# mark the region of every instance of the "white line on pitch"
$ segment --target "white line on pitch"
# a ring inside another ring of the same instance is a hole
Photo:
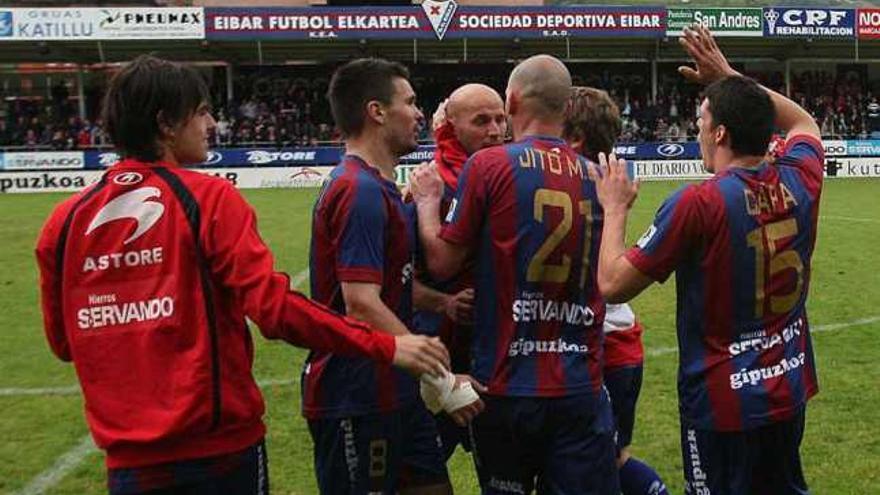
[[[56,485],[71,471],[84,461],[91,454],[98,452],[98,448],[94,444],[90,435],[85,435],[76,446],[58,458],[52,466],[35,477],[28,485],[14,495],[40,495]],[[257,381],[260,387],[287,385],[298,383],[298,378],[290,379],[271,379]],[[79,387],[69,387],[65,389],[71,389],[75,392],[79,391]],[[45,390],[59,390],[57,389],[41,389]]]
[[[836,220],[857,222],[880,223],[880,219],[869,218],[857,217],[844,216],[834,215],[820,215],[819,220]]]
[[[299,289],[302,283],[309,278],[309,268],[307,267],[295,275],[291,280],[291,288],[295,289]]]
[[[78,386],[64,387],[26,388],[0,388],[0,397],[7,396],[35,396],[58,395],[76,395],[81,392]],[[811,333],[819,333],[833,331],[858,326],[866,325],[880,321],[880,315],[847,322],[818,325],[811,328]],[[645,350],[645,355],[651,357],[655,357],[677,352],[678,347],[661,347],[657,348],[650,348]],[[274,385],[285,385],[299,383],[297,378],[290,379],[274,379],[258,380],[258,385],[262,387]]]
[[[880,321],[880,315],[843,323],[827,324],[814,326],[810,328],[811,333],[820,333],[838,330],[858,326],[866,325]],[[678,352],[678,347],[659,347],[661,348],[645,349],[645,355],[655,357]]]
[[[0,388],[0,397],[7,396],[28,396],[77,395],[81,394],[79,386],[70,386],[68,387],[27,388]],[[269,379],[257,381],[258,386],[263,387],[269,386],[294,384],[299,382],[299,378],[292,378],[290,379]]]
[[[38,495],[42,494],[59,483],[67,474],[78,466],[85,458],[94,453],[98,452],[97,448],[94,444],[90,435],[86,435],[80,439],[75,447],[62,455],[57,459],[53,465],[32,479],[29,484],[16,493],[16,495]]]

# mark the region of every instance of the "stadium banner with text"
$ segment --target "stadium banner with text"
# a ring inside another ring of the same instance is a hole
[[[763,37],[763,9],[756,8],[669,8],[667,14],[667,36],[680,36],[683,29],[699,22],[712,30],[713,35],[720,37]]]
[[[198,167],[287,166],[302,166],[333,165],[341,161],[345,150],[341,147],[323,147],[277,148],[216,148],[208,152],[208,160]],[[699,144],[695,142],[655,142],[616,146],[615,151],[618,156],[629,159],[679,159],[700,158]],[[85,151],[85,169],[101,169],[111,166],[119,160],[119,155],[111,151]],[[401,163],[419,163],[433,160],[435,145],[422,145],[416,151],[401,158]]]
[[[850,178],[876,178],[880,177],[880,159],[876,158],[842,158],[834,157],[826,160],[825,165],[825,177]]]
[[[773,7],[763,9],[764,22],[764,32],[765,36],[784,37],[812,37],[851,38],[855,37],[856,11],[851,9],[810,8],[800,7]]]
[[[641,160],[660,159],[693,159],[700,158],[701,154],[698,142],[692,141],[687,142],[654,142],[635,144],[623,144],[615,147],[615,152],[618,157]]]
[[[710,178],[712,174],[706,171],[701,160],[654,160],[642,161],[638,160],[633,162],[633,170],[632,175],[641,180],[694,180]]]
[[[287,166],[306,166],[335,165],[341,161],[345,150],[341,147],[303,147],[301,148],[218,148],[209,151],[207,161],[195,166],[200,167],[233,167],[252,166],[256,167]],[[120,158],[116,152],[110,151],[85,151],[85,169],[103,169],[116,163]],[[401,158],[401,163],[418,163],[433,160],[434,145],[420,146],[418,150]]]
[[[333,167],[319,167],[219,168],[204,168],[195,170],[227,180],[239,188],[307,188],[320,187],[329,176]],[[68,171],[0,172],[0,193],[70,192],[75,192],[99,181],[104,171],[94,170]]]
[[[205,39],[204,9],[200,7],[108,7],[104,8],[84,7],[80,8],[0,8],[0,41],[5,40],[127,40],[150,39]]]
[[[846,156],[847,152],[848,142],[843,140],[822,140],[825,156]]]
[[[859,38],[868,39],[876,39],[880,38],[880,9],[876,8],[860,8],[857,12],[857,34]]]
[[[880,140],[850,140],[845,142],[846,144],[846,151],[845,156],[858,157],[867,157],[880,156]]]
[[[81,169],[85,167],[84,153],[77,151],[57,151],[53,152],[10,152],[0,153],[0,169],[7,170],[50,170]]]
[[[223,40],[282,39],[359,39],[363,38],[398,39],[524,38],[618,36],[627,37],[663,37],[666,30],[666,9],[661,7],[562,6],[554,7],[488,7],[458,6],[455,1],[441,2],[426,0],[420,5],[409,7],[371,7],[339,9],[330,7],[288,8],[206,8],[206,38]]]

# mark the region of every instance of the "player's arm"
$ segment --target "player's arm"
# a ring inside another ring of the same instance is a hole
[[[243,303],[245,314],[257,324],[264,336],[270,339],[282,339],[295,345],[355,357],[368,357],[381,362],[392,363],[416,374],[428,372],[442,373],[449,363],[448,353],[439,340],[420,336],[393,337],[385,332],[376,332],[367,324],[342,316],[290,289],[289,276],[274,271],[272,255],[259,236],[253,210],[231,185],[223,184],[224,191],[210,212],[204,227],[205,248],[213,274],[223,286],[232,289]]]
[[[686,28],[683,32],[683,36],[679,39],[682,45],[695,62],[696,69],[688,67],[680,67],[678,72],[691,81],[703,84],[709,84],[725,77],[742,75],[731,67],[707,28],[701,24],[691,29]],[[820,129],[812,116],[795,102],[781,94],[770,89],[762,86],[769,95],[775,108],[776,116],[775,125],[787,132],[787,140],[797,135],[808,135],[820,140]]]
[[[444,309],[448,303],[451,296],[445,293],[432,288],[418,280],[414,280],[413,285],[413,305],[416,310],[440,313],[444,312]]]
[[[606,301],[612,303],[621,303],[631,300],[651,284],[653,280],[638,270],[626,257],[625,235],[628,213],[638,193],[638,184],[630,181],[627,175],[625,160],[619,160],[612,154],[609,161],[602,152],[599,157],[602,171],[601,175],[592,167],[588,168],[589,175],[596,184],[597,192],[604,211],[604,220],[599,259],[598,278],[599,289]]]
[[[449,294],[436,290],[415,279],[413,287],[413,304],[416,309],[422,311],[428,311],[436,313],[444,313],[453,321],[460,323],[471,323],[473,312],[474,293],[474,289],[465,289],[453,294]]]
[[[71,361],[72,357],[63,324],[62,301],[59,291],[59,279],[61,272],[61,267],[57,266],[58,235],[60,230],[57,219],[65,217],[56,212],[50,218],[44,226],[38,240],[35,252],[40,275],[40,293],[45,335],[52,351],[62,361]]]
[[[396,336],[409,335],[409,331],[394,313],[381,299],[381,285],[367,282],[341,282],[343,298],[348,316],[365,322],[375,328]]]
[[[444,280],[451,278],[459,272],[468,256],[469,251],[466,245],[449,242],[441,237],[442,226],[440,216],[440,207],[443,191],[443,182],[433,165],[422,165],[412,172],[410,176],[410,190],[417,205],[419,237],[425,254],[426,265],[430,274],[437,279]]]
[[[600,248],[599,268],[597,276],[600,289],[608,302],[615,303],[625,302],[637,295],[654,281],[663,283],[679,264],[684,256],[702,242],[705,223],[702,212],[708,207],[699,198],[699,188],[687,185],[668,198],[659,209],[653,223],[636,245],[627,249],[624,245],[626,218],[638,192],[638,184],[631,182],[627,174],[625,159],[607,158],[600,152],[601,174],[592,168],[588,169],[589,177],[595,182],[598,197],[604,211],[603,239]]]

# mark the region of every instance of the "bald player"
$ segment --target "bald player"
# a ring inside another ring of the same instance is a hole
[[[438,221],[443,183],[426,167],[413,172],[413,194],[418,205],[419,231],[431,275],[442,279],[454,275],[469,261],[473,262],[476,288],[472,375],[488,387],[485,412],[471,422],[476,463],[483,494],[531,493],[535,486],[543,494],[619,494],[610,405],[602,383],[602,329],[605,307],[597,286],[596,272],[603,214],[587,172],[588,162],[562,140],[572,77],[560,60],[541,54],[523,61],[511,72],[506,93],[506,106],[515,142],[478,151],[464,167],[444,226]]]
[[[503,100],[493,88],[482,84],[466,84],[454,90],[438,109],[433,118],[434,135],[437,146],[434,157],[436,168],[444,183],[439,219],[445,216],[455,193],[459,176],[468,157],[483,148],[502,144],[507,130],[507,124]],[[470,349],[474,292],[472,275],[468,269],[450,279],[433,279],[420,269],[419,282],[413,286],[420,306],[427,302],[426,308],[418,307],[413,322],[420,333],[439,336],[451,353],[453,373],[466,375],[470,369]],[[467,429],[458,425],[446,413],[436,417],[444,456],[448,460],[460,443],[469,452],[470,444]]]

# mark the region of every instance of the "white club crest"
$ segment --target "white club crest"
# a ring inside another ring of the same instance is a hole
[[[443,40],[448,28],[451,24],[454,14],[457,8],[457,3],[453,0],[445,0],[441,1],[435,0],[424,0],[422,4],[422,8],[429,20],[439,40]]]

